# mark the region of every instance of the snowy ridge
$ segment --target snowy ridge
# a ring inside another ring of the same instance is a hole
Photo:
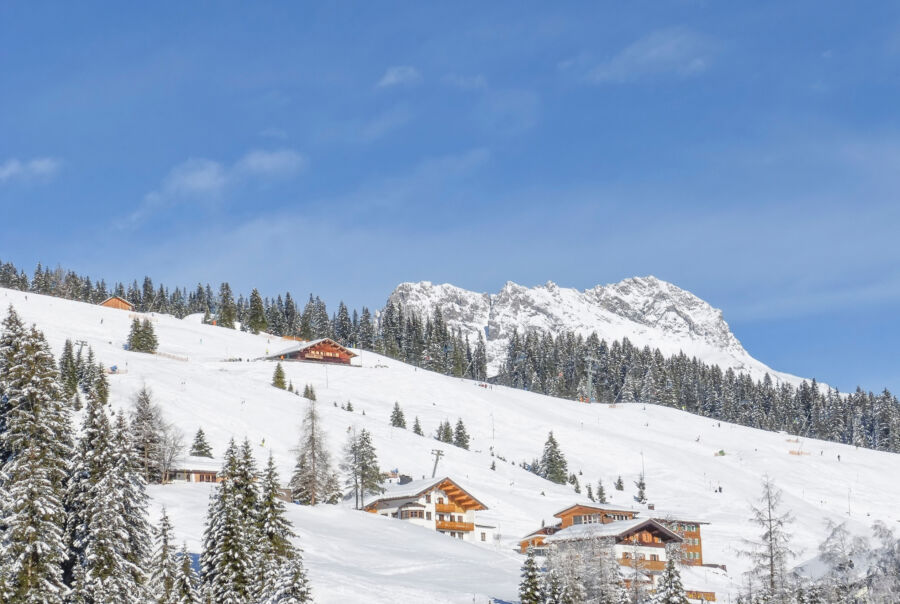
[[[608,341],[629,339],[635,346],[657,348],[667,357],[683,352],[704,362],[747,373],[759,380],[768,372],[774,379],[798,384],[801,378],[775,371],[749,355],[724,321],[722,312],[689,292],[652,276],[630,278],[611,285],[600,285],[584,291],[560,287],[552,282],[530,288],[508,281],[497,294],[476,293],[448,284],[437,285],[427,281],[400,284],[389,297],[388,301],[421,315],[430,315],[439,307],[448,326],[460,329],[472,339],[480,332],[486,337],[490,373],[496,373],[503,360],[511,333],[535,330],[554,332],[573,331],[586,336],[595,330],[600,338]]]
[[[310,383],[317,391],[322,424],[333,461],[339,460],[348,429],[369,429],[383,470],[395,469],[416,479],[431,477],[434,447],[444,450],[437,473],[463,482],[489,509],[477,514],[477,521],[496,526],[501,538],[497,543],[465,543],[398,520],[355,511],[346,505],[288,508],[319,604],[355,602],[485,604],[489,597],[515,602],[522,557],[512,551],[518,539],[553,519],[553,514],[585,498],[570,487],[552,484],[517,466],[538,456],[551,428],[583,488],[602,479],[612,507],[635,508],[647,519],[653,513],[633,501],[633,483],[645,466],[649,501],[672,514],[711,522],[702,529],[705,562],[728,565],[728,574],[707,567],[685,570],[685,586],[717,592],[722,603],[738,589],[747,561],[736,553],[758,531],[747,522],[750,503],[758,497],[761,477],[767,473],[784,492],[784,504],[795,513],[795,545],[808,560],[824,536],[824,520],[848,521],[849,531],[866,536],[876,518],[898,527],[900,484],[884,477],[900,475],[900,456],[727,424],[654,405],[588,405],[503,387],[483,388],[470,381],[441,376],[363,350],[357,367],[285,362],[286,377],[298,388]],[[11,303],[26,323],[36,322],[57,355],[67,338],[86,341],[101,362],[128,372],[109,376],[112,408],[129,409],[133,395],[146,384],[166,419],[183,429],[188,443],[201,425],[218,460],[231,437],[250,440],[260,467],[271,452],[284,483],[291,474],[305,399],[270,386],[274,364],[268,361],[225,362],[231,358],[254,359],[283,347],[281,338],[245,333],[167,316],[151,316],[161,350],[187,360],[124,351],[132,313],[0,288],[0,321]],[[186,541],[190,552],[200,552],[210,484],[183,484],[151,487],[153,522],[164,505],[175,527],[175,542]],[[441,421],[462,418],[471,437],[471,451],[441,444],[429,437]],[[396,400],[410,422],[417,416],[427,436],[389,426],[389,416]],[[626,491],[614,491],[611,483],[621,474]],[[353,413],[338,407],[350,399]]]

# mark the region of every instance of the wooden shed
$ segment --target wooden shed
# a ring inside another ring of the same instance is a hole
[[[350,365],[351,359],[358,355],[347,348],[328,338],[323,338],[300,343],[267,358],[274,360],[312,361]]]
[[[117,296],[112,296],[100,303],[100,306],[131,311],[133,312],[135,308],[134,305],[124,298]]]

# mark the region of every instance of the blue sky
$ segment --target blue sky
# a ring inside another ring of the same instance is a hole
[[[41,261],[117,281],[150,275],[171,285],[228,280],[240,291],[319,293],[329,304],[378,307],[400,281],[429,280],[494,292],[508,279],[531,286],[549,280],[579,289],[647,273],[674,282],[719,307],[750,353],[780,370],[816,377],[842,388],[900,389],[897,349],[900,299],[900,122],[900,5],[888,2],[759,2],[755,3],[683,2],[537,3],[377,3],[168,3],[143,14],[116,3],[0,3],[0,257],[30,268]]]

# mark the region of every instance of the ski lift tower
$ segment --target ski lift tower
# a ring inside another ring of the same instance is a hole
[[[439,449],[435,449],[431,451],[435,457],[435,461],[433,469],[432,478],[436,477],[436,472],[439,460],[443,455],[443,451]]]

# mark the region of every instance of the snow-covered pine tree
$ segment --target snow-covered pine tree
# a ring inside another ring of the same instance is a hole
[[[413,427],[412,429],[413,433],[422,436],[424,435],[423,432],[421,425],[417,416],[415,416]]]
[[[153,403],[152,392],[147,386],[143,386],[134,397],[133,402],[131,426],[131,438],[144,480],[148,483],[161,483],[163,478],[159,462],[163,443],[161,410]]]
[[[148,353],[156,353],[158,346],[158,340],[155,334],[155,331],[152,324],[148,319],[144,319],[141,324],[141,351]]]
[[[263,600],[263,604],[305,604],[313,601],[311,591],[302,561],[299,556],[283,562],[278,569],[278,574],[271,593],[267,599]]]
[[[281,363],[280,362],[276,364],[273,376],[272,382],[272,386],[284,390],[287,386],[285,373]]]
[[[656,592],[651,600],[652,604],[689,604],[682,583],[680,573],[675,563],[675,556],[668,558],[664,572],[659,578]]]
[[[550,431],[543,452],[540,462],[541,476],[546,479],[559,484],[566,484],[568,476],[566,460],[560,449],[552,431]]]
[[[213,458],[212,449],[206,438],[202,427],[199,427],[190,450],[190,455],[201,457]]]
[[[146,577],[143,571],[151,554],[152,546],[152,531],[147,510],[149,502],[145,482],[135,455],[128,422],[121,410],[117,413],[113,431],[113,458],[116,487],[122,498],[125,515],[125,542],[127,546],[125,556],[131,567],[130,571],[135,584],[139,586],[146,586]]]
[[[459,418],[453,434],[453,444],[458,447],[465,449],[469,449],[469,437],[464,424],[461,418]]]
[[[340,502],[341,492],[337,477],[331,466],[330,457],[325,442],[314,400],[310,401],[303,421],[301,438],[295,470],[290,482],[293,500],[305,505],[314,505],[318,503],[334,504]]]
[[[265,310],[261,296],[255,287],[251,293],[250,298],[248,322],[247,326],[252,333],[257,334],[267,329],[268,323]]]
[[[221,478],[210,500],[204,534],[204,548],[200,558],[204,594],[205,598],[217,604],[244,604],[251,601],[255,566],[252,549],[255,542],[256,524],[248,521],[241,509],[242,494],[235,478],[240,461],[238,448],[232,439],[225,453]]]
[[[542,604],[544,600],[540,582],[540,572],[535,559],[534,548],[528,547],[526,558],[522,566],[521,575],[521,580],[519,586],[519,596],[521,604]]]
[[[66,592],[62,566],[68,555],[64,535],[65,511],[63,505],[64,492],[72,451],[70,420],[60,384],[56,363],[43,335],[34,327],[26,331],[14,310],[10,307],[0,339],[0,391],[6,399],[5,422],[0,439],[0,449],[7,456],[0,471],[4,485],[0,492],[0,526],[4,527],[3,539],[0,543],[0,573],[4,592],[1,599],[8,604],[31,603],[60,604]]]
[[[310,384],[307,384],[304,389],[302,396],[307,399],[311,401],[316,401],[316,395],[314,387]]]
[[[156,531],[156,544],[150,563],[149,584],[149,592],[157,604],[179,604],[179,595],[177,591],[177,581],[179,569],[176,558],[176,551],[172,539],[172,526],[164,507]]]
[[[201,604],[198,588],[199,584],[199,578],[196,572],[191,565],[191,559],[187,549],[186,544],[183,544],[177,560],[178,564],[178,572],[175,578],[175,592],[177,596],[176,604]]]
[[[624,490],[624,483],[620,474],[614,484],[614,486],[615,490],[622,491]]]
[[[392,427],[406,428],[406,423],[404,415],[402,410],[399,405],[399,402],[395,402],[390,418],[390,423]]]
[[[364,429],[358,433],[352,432],[345,447],[344,458],[341,468],[345,472],[346,478],[345,485],[353,491],[355,499],[355,506],[358,510],[364,502],[364,498],[368,494],[382,493],[384,489],[381,487],[382,479],[375,450],[369,433]]]
[[[586,495],[589,500],[593,502],[596,501],[595,497],[594,497],[591,484],[588,483],[586,486]]]
[[[596,502],[604,504],[608,502],[606,496],[605,489],[602,483],[602,479],[598,479],[596,495]]]
[[[74,348],[71,340],[67,339],[64,345],[63,351],[59,359],[59,363],[60,379],[64,394],[66,398],[70,399],[76,396],[78,391],[78,371],[75,363]]]

